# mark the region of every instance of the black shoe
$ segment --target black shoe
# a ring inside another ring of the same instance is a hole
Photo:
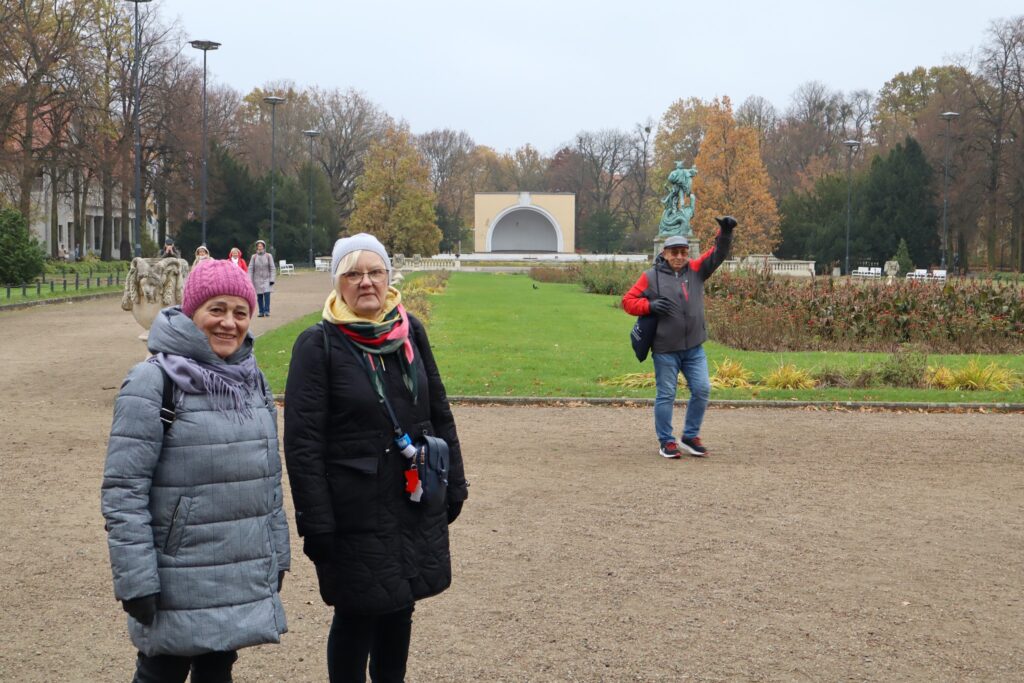
[[[693,456],[697,457],[701,457],[708,454],[707,448],[703,446],[699,437],[695,437],[691,438],[685,438],[681,439],[680,444],[681,448]]]
[[[669,441],[660,446],[659,453],[663,458],[676,459],[680,457],[680,452],[675,442],[673,441]]]

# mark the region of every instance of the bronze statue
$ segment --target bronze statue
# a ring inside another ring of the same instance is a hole
[[[669,193],[662,201],[664,209],[659,226],[658,237],[679,236],[691,237],[693,233],[690,225],[695,209],[695,195],[692,190],[692,182],[697,173],[697,168],[684,168],[682,161],[676,161],[676,167],[668,176],[667,183],[670,189]]]

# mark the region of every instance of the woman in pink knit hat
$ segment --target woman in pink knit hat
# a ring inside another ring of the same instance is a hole
[[[290,562],[288,527],[283,507],[275,404],[265,377],[256,364],[249,327],[257,297],[248,275],[230,261],[206,259],[198,263],[187,279],[182,305],[161,310],[152,326],[147,345],[154,356],[132,368],[116,400],[100,499],[106,524],[115,596],[128,614],[128,631],[138,652],[134,682],[182,683],[192,670],[193,680],[230,681],[238,648],[276,642],[287,629],[279,591]]]

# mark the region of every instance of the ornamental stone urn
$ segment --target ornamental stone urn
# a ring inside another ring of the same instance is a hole
[[[148,332],[155,317],[162,308],[182,303],[183,290],[189,267],[186,260],[174,257],[158,258],[145,258],[137,257],[133,259],[125,283],[121,306],[123,310],[130,311],[143,330],[138,338],[145,344],[148,340]]]

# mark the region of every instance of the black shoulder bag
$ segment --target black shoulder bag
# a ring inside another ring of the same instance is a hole
[[[653,314],[639,316],[631,331],[630,338],[633,349],[638,361],[643,362],[647,357],[651,350],[655,336],[658,322],[657,316]],[[650,268],[653,275],[656,293],[660,296],[660,291],[657,272],[654,268]]]

